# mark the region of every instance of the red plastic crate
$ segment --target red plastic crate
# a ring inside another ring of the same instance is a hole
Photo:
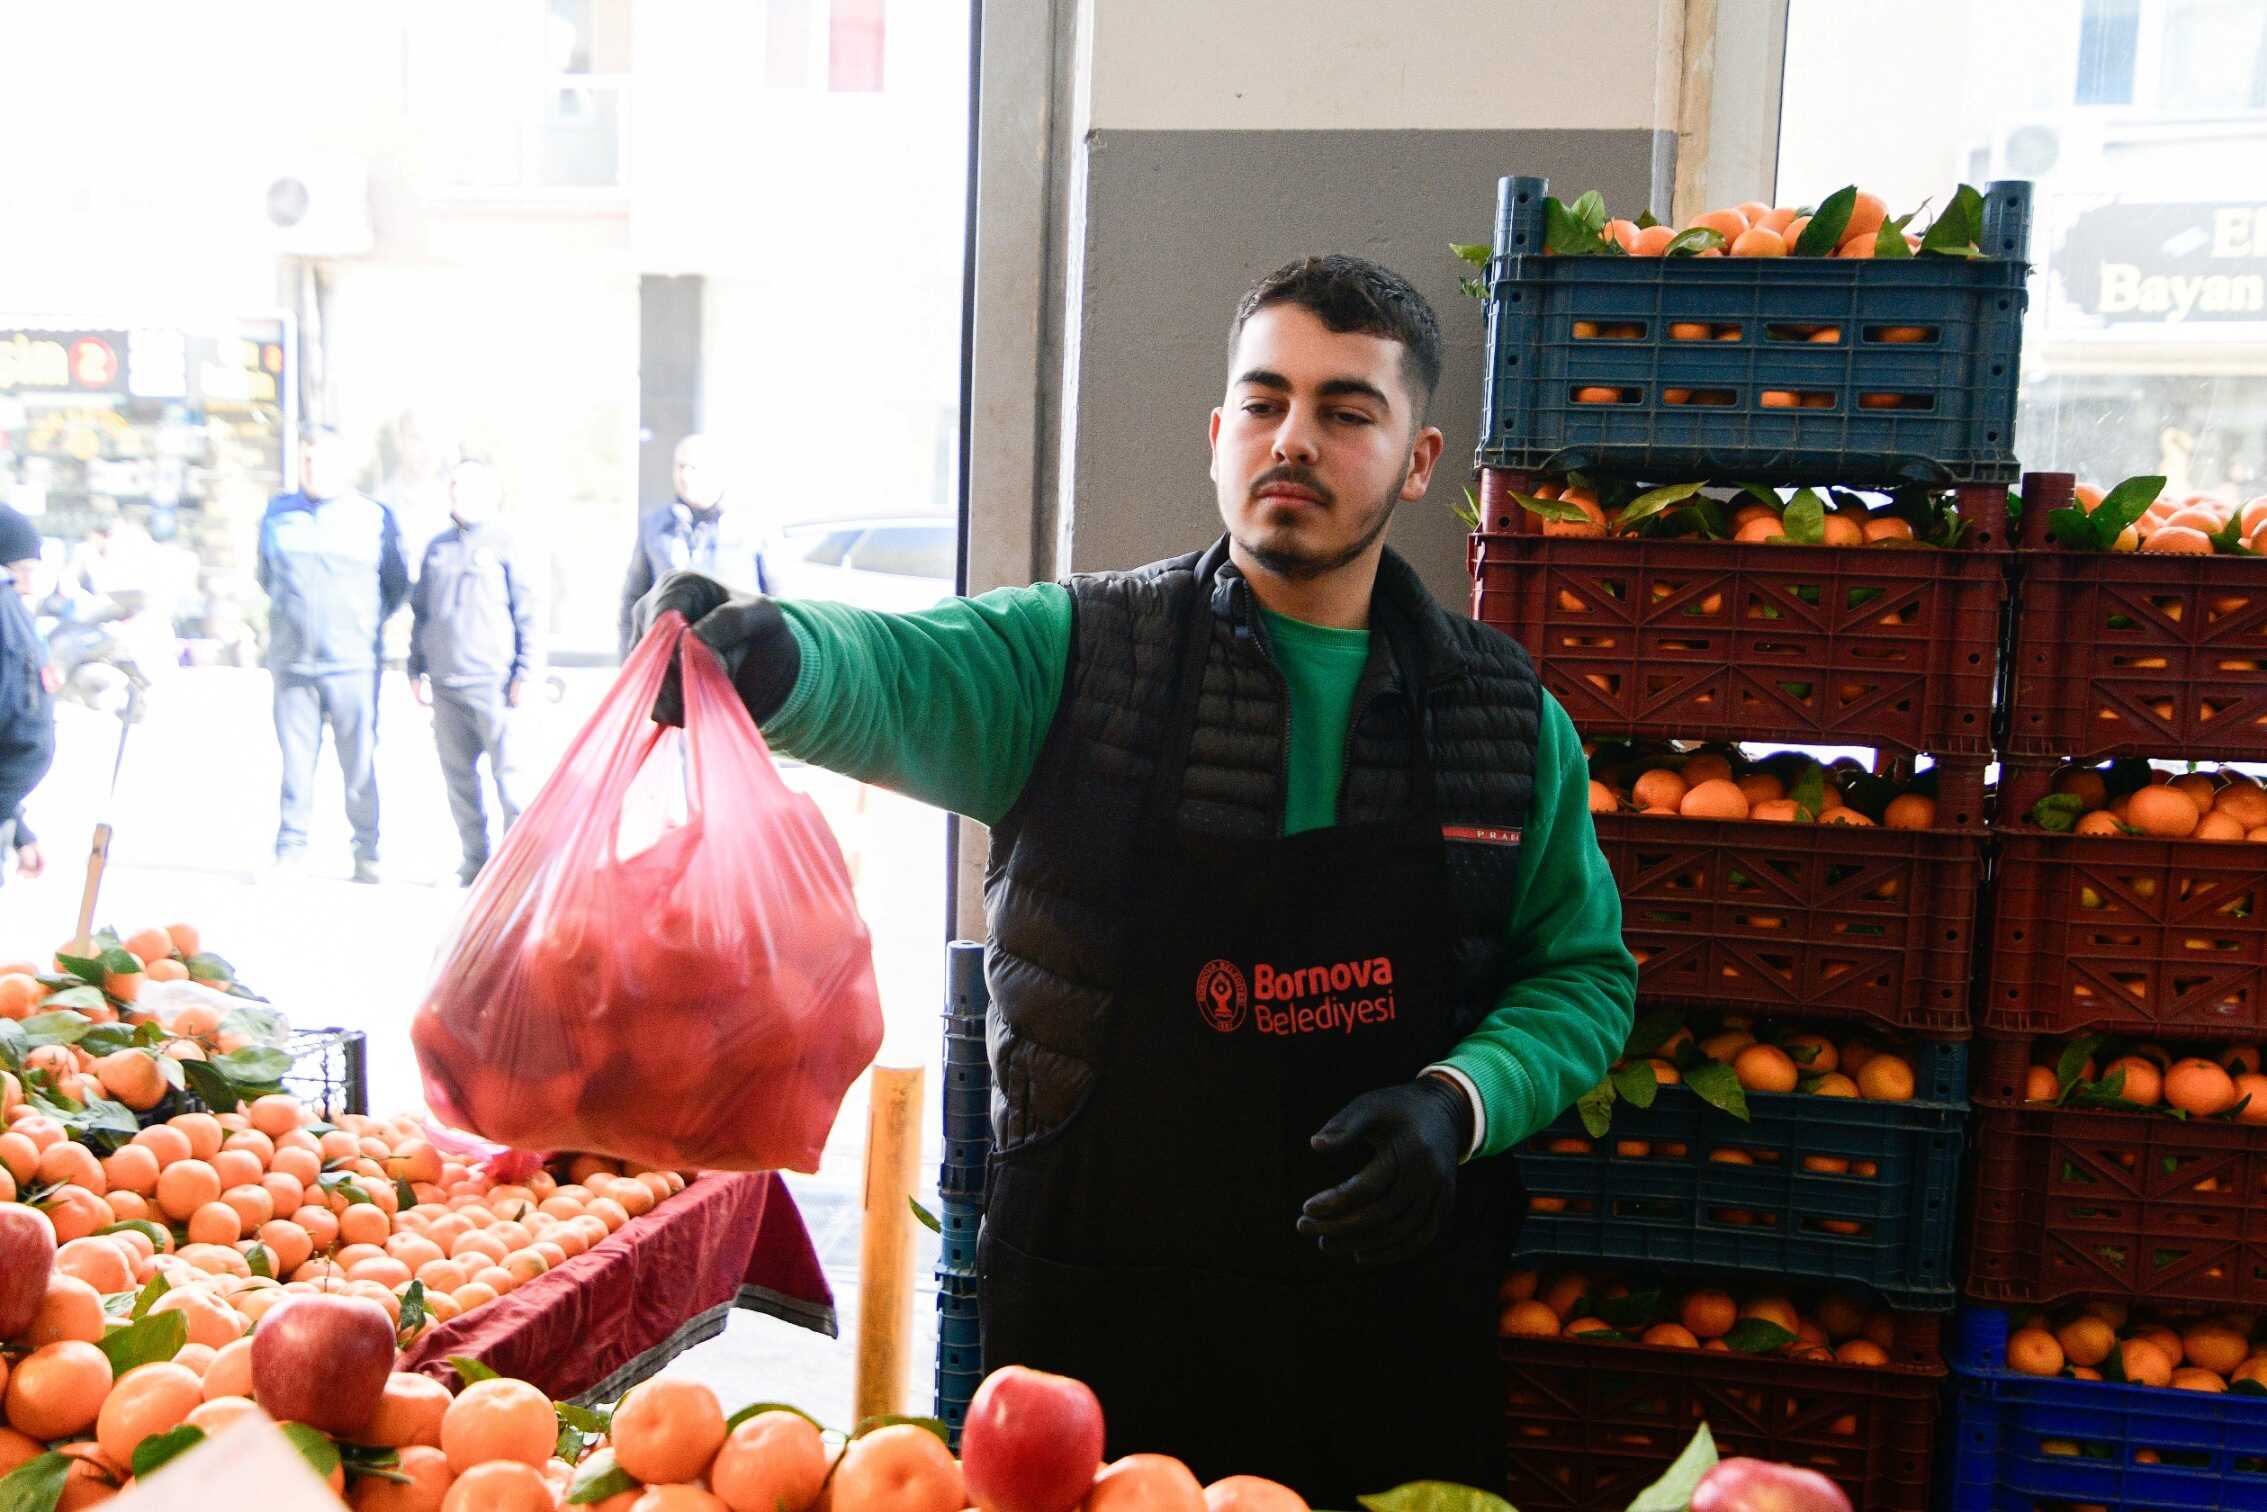
[[[1748,1454],[1818,1468],[1846,1490],[1856,1506],[1872,1512],[1927,1512],[1932,1458],[1945,1378],[1936,1315],[1900,1314],[1899,1364],[1869,1368],[1624,1343],[1522,1338],[1503,1339],[1510,1469],[1507,1497],[1523,1512],[1619,1512],[1673,1462],[1700,1423],[1707,1422],[1722,1455]]]
[[[1595,815],[1598,838],[1622,894],[1624,938],[1640,962],[1640,1000],[1661,1004],[1734,1006],[1792,1017],[1871,1019],[1893,1030],[1958,1035],[1971,1031],[1972,944],[1984,873],[1984,835],[1970,826],[1981,812],[1981,763],[1944,764],[1938,798],[1947,829],[1911,831],[1755,821],[1715,821],[1620,813]]]
[[[2016,567],[2004,751],[2011,755],[2087,760],[2123,756],[2232,761],[2267,761],[2267,563],[2242,557],[2070,551],[2052,544],[2048,514],[2070,502],[2073,479],[2069,474],[2026,475],[2023,539]]]
[[[2023,1103],[2019,1089],[2034,1048],[2028,1036],[1984,1040],[1984,1068],[1979,1086],[1966,1290],[1976,1299],[1998,1303],[2045,1302],[2082,1295],[2216,1306],[2267,1306],[2267,1127],[2216,1120],[2180,1120],[2158,1112],[2129,1112]]]
[[[1995,486],[1959,492],[1971,536],[1960,550],[1764,545],[1723,541],[1554,537],[1541,534],[1539,520],[1508,497],[1543,480],[1492,471],[1483,474],[1483,530],[1468,545],[1473,617],[1509,633],[1529,650],[1543,681],[1587,737],[1610,734],[1891,747],[1908,753],[1987,755],[2005,588],[2005,489]]]
[[[2011,762],[2002,770],[1989,954],[1979,1027],[1994,1033],[2071,1035],[2093,1029],[2124,1030],[2153,1037],[2248,1041],[2267,1035],[2267,850],[2252,843],[2050,834],[2022,821],[2051,783],[2053,767]]]

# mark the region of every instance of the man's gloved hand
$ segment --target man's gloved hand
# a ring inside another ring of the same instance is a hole
[[[673,611],[685,617],[693,633],[715,652],[752,717],[761,723],[786,703],[800,673],[800,656],[791,628],[775,603],[767,597],[734,594],[722,584],[695,572],[675,571],[663,579],[634,606],[633,624],[640,642],[660,616]],[[677,665],[672,662],[655,702],[654,719],[669,726],[683,724],[682,689]]]
[[[1415,1257],[1433,1242],[1453,1211],[1457,1167],[1473,1136],[1473,1113],[1467,1098],[1456,1083],[1426,1075],[1413,1082],[1369,1092],[1354,1099],[1312,1136],[1312,1147],[1326,1155],[1367,1145],[1371,1156],[1362,1169],[1342,1183],[1307,1200],[1297,1224],[1300,1233],[1316,1239],[1324,1254],[1366,1265],[1394,1263]]]

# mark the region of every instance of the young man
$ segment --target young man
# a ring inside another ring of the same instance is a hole
[[[621,597],[619,621],[620,652],[625,661],[636,643],[633,627],[637,603],[673,571],[696,571],[734,590],[768,592],[770,588],[762,562],[758,524],[750,507],[727,507],[728,468],[722,449],[712,437],[695,434],[686,436],[673,452],[673,497],[670,503],[643,513]]]
[[[1112,1449],[1177,1453],[1205,1479],[1239,1470],[1283,1480],[1323,1507],[1424,1477],[1499,1485],[1503,1411],[1494,1361],[1494,1297],[1524,1200],[1508,1150],[1548,1123],[1605,1072],[1629,1029],[1636,985],[1613,881],[1595,841],[1579,738],[1513,641],[1435,605],[1384,538],[1396,504],[1422,498],[1444,441],[1423,415],[1440,373],[1434,312],[1401,277],[1361,259],[1327,256],[1270,273],[1243,300],[1232,329],[1226,397],[1211,416],[1211,470],[1226,536],[1201,553],[886,617],[837,605],[738,598],[690,574],[667,580],[644,608],[690,618],[776,748],[975,817],[993,828],[987,889],[995,1147],[979,1262],[987,1366],[1019,1361],[1084,1377],[1102,1396]]]
[[[271,500],[259,528],[256,580],[270,598],[268,663],[274,678],[274,717],[283,767],[275,856],[279,869],[296,870],[304,862],[314,771],[326,723],[336,741],[354,844],[354,881],[379,881],[379,804],[374,765],[384,622],[405,602],[410,586],[398,528],[390,507],[361,495],[351,486],[344,440],[328,429],[315,429],[302,442],[300,489]]]
[[[493,524],[502,489],[492,466],[470,459],[457,463],[449,479],[452,525],[428,545],[411,599],[413,626],[407,668],[418,703],[433,708],[435,737],[462,849],[460,884],[469,887],[489,858],[489,836],[479,764],[485,754],[505,830],[517,819],[520,806],[506,739],[509,711],[519,706],[536,657],[533,595],[505,531]]]
[[[55,725],[47,649],[28,607],[37,594],[42,551],[40,533],[27,517],[12,508],[0,504],[0,848],[14,849],[18,871],[28,878],[38,876],[45,866],[43,856],[24,814],[24,800],[47,772],[53,761]]]

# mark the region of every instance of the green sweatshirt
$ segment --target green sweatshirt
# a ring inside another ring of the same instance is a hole
[[[802,656],[798,682],[763,734],[780,751],[992,825],[1011,811],[1037,761],[1063,689],[1071,645],[1073,605],[1065,588],[1049,583],[951,600],[916,614],[882,614],[832,602],[779,601]],[[1633,1010],[1637,967],[1622,942],[1620,896],[1596,840],[1588,805],[1588,773],[1578,736],[1562,706],[1545,694],[1516,897],[1505,927],[1512,949],[1512,979],[1490,1016],[1440,1063],[1464,1079],[1479,1100],[1476,1153],[1491,1156],[1525,1141],[1601,1079],[1625,1040]],[[1269,640],[1289,687],[1291,731],[1284,829],[1292,832],[1334,824],[1353,694],[1366,660],[1369,633],[1313,626],[1268,613]]]

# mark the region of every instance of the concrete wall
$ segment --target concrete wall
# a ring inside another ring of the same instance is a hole
[[[1463,528],[1450,510],[1468,479],[1481,377],[1481,310],[1457,289],[1462,272],[1447,243],[1489,239],[1497,177],[1511,172],[1540,172],[1571,193],[1594,187],[1631,212],[1651,199],[1670,152],[1679,0],[1610,0],[1575,8],[1529,0],[1426,0],[1391,8],[1350,0],[1222,6],[1192,0],[1089,0],[1080,10],[1066,247],[1071,293],[1061,337],[1064,403],[1053,517],[1057,571],[1128,566],[1202,545],[1219,531],[1205,444],[1207,414],[1224,394],[1226,330],[1237,299],[1257,275],[1303,254],[1336,250],[1372,257],[1407,275],[1437,307],[1449,346],[1431,421],[1448,433],[1447,454],[1426,500],[1405,506],[1391,537],[1446,603],[1464,597]]]

